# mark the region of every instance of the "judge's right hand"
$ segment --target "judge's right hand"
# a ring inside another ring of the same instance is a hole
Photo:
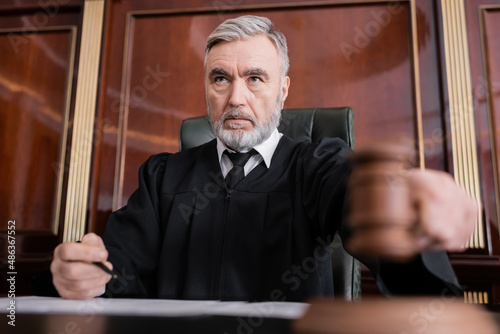
[[[55,250],[53,259],[50,268],[52,273],[54,286],[61,297],[69,299],[90,299],[99,295],[105,291],[105,285],[112,277],[91,262],[102,262],[111,270],[112,264],[106,261],[108,253],[101,238],[92,232],[84,236],[80,243],[69,242],[58,245]]]

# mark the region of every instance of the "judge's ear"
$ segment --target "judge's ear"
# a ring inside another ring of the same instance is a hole
[[[284,80],[281,88],[282,92],[282,103],[281,108],[283,109],[286,98],[287,98],[290,84],[290,77],[288,76],[286,76]]]

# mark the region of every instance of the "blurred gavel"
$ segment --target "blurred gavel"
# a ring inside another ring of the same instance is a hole
[[[411,200],[411,191],[406,181],[406,175],[409,169],[414,167],[414,147],[405,141],[388,143],[381,143],[375,146],[371,146],[355,152],[352,157],[353,171],[348,185],[349,199],[349,208],[348,223],[352,230],[352,235],[346,246],[352,253],[383,258],[398,261],[407,261],[416,255],[418,251],[411,234],[417,220],[417,212]]]

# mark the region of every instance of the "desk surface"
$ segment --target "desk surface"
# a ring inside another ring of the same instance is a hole
[[[305,303],[289,302],[257,302],[253,303],[236,301],[237,302],[225,302],[210,300],[182,300],[152,299],[96,298],[89,300],[70,300],[52,297],[46,297],[26,296],[13,299],[5,298],[0,298],[0,313],[9,313],[10,304],[13,300],[16,314],[86,314],[128,316],[150,316],[173,317],[214,316],[243,316],[269,318],[295,319],[301,317],[306,311],[309,305]]]
[[[280,333],[289,334],[326,334],[387,334],[391,333],[462,334],[478,333],[485,334],[500,334],[497,313],[488,312],[484,307],[465,303],[459,298],[452,299],[444,297],[436,296],[430,298],[376,299],[365,299],[355,303],[329,299],[311,300],[311,304],[274,302],[258,303],[202,301],[152,300],[130,299],[109,299],[99,298],[88,301],[72,301],[55,298],[21,297],[15,299],[15,327],[8,324],[10,299],[0,298],[0,311],[3,315],[0,324],[0,333],[59,334],[103,334],[152,333],[257,334]]]
[[[253,325],[245,318],[226,316],[173,317],[120,316],[95,316],[90,320],[84,316],[57,314],[18,314],[16,318],[16,327],[11,327],[3,318],[0,327],[0,333],[11,334],[19,333],[26,334],[140,334],[149,334],[162,333],[175,334],[179,333],[186,334],[273,334],[279,333],[288,334],[292,333],[291,327],[292,321],[288,319],[265,318],[260,320]]]
[[[0,298],[0,312],[5,315],[0,323],[0,333],[86,334],[143,333],[206,333],[229,334],[290,333],[291,321],[304,315],[309,305],[301,303],[267,302],[258,303],[236,302],[128,299],[116,299],[96,298],[88,301],[68,300],[46,297],[18,297],[14,299]],[[14,313],[15,327],[9,324],[9,314]],[[11,301],[15,301],[13,309]]]

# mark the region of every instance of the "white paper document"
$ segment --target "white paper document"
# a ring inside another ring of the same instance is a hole
[[[258,302],[252,303],[240,302],[202,301],[147,299],[125,299],[95,298],[87,301],[73,300],[51,297],[26,296],[13,298],[0,298],[0,313],[8,313],[14,304],[16,313],[51,314],[72,314],[119,315],[179,317],[211,315],[242,316],[252,317],[294,319],[301,317],[308,308],[308,304],[292,302]]]

